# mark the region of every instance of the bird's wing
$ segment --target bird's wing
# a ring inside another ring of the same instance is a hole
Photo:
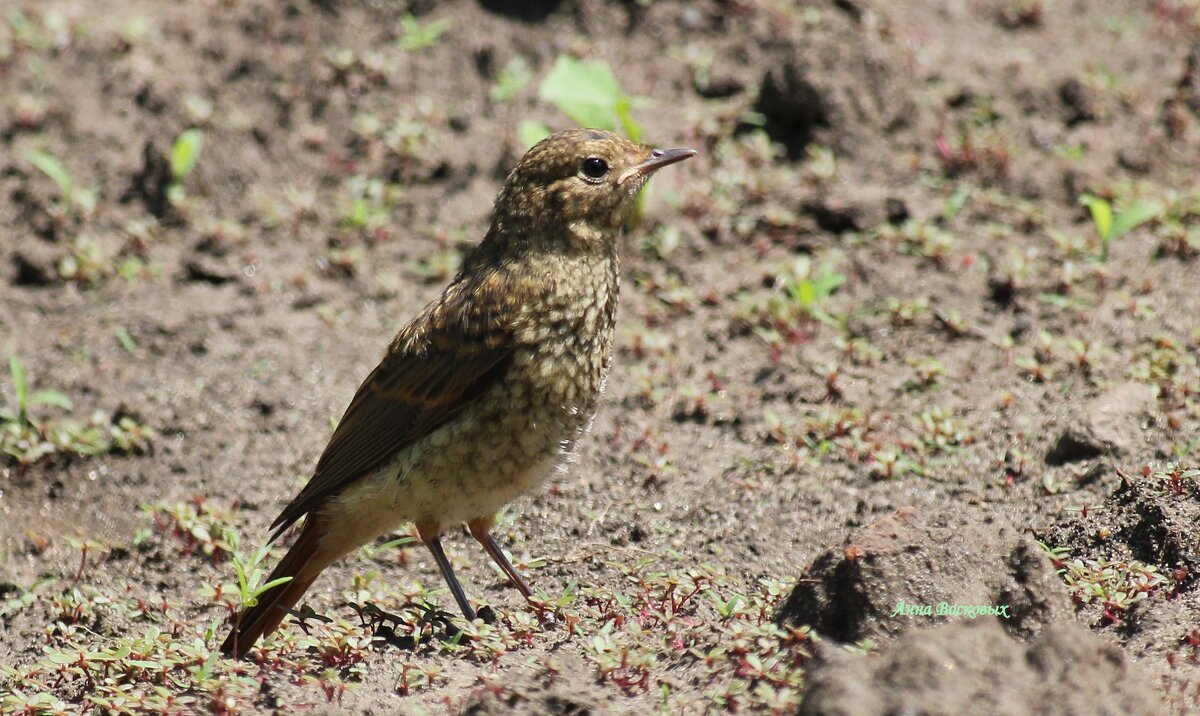
[[[354,482],[391,461],[397,452],[435,431],[502,379],[513,358],[513,343],[496,330],[464,331],[461,322],[438,320],[447,316],[432,306],[399,336],[390,353],[359,387],[319,461],[314,476],[274,521],[272,540],[278,537],[287,527]]]

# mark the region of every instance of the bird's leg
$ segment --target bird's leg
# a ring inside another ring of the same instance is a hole
[[[470,533],[485,549],[496,564],[500,567],[526,599],[532,596],[531,590],[504,554],[502,550],[491,535],[490,530],[494,523],[493,517],[474,519],[468,523]]]
[[[425,523],[417,523],[416,528],[419,536],[422,541],[430,550],[449,588],[464,616],[468,621],[472,621],[476,618],[476,614],[469,604],[464,592],[455,575],[440,543],[440,525]]]

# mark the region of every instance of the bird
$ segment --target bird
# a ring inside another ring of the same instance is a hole
[[[491,534],[497,512],[516,497],[533,491],[560,468],[592,421],[610,365],[620,281],[618,243],[644,183],[659,169],[697,155],[689,148],[656,149],[604,130],[580,128],[553,133],[528,150],[507,177],[493,207],[489,228],[481,241],[467,253],[449,286],[396,333],[380,363],[359,386],[317,463],[311,478],[272,522],[269,544],[302,519],[297,537],[264,583],[279,581],[237,614],[220,651],[232,658],[243,658],[261,638],[274,632],[324,569],[365,543],[411,522],[421,542],[429,549],[462,615],[470,622],[477,617],[446,557],[440,538],[444,531],[463,524],[526,600],[533,594]]]

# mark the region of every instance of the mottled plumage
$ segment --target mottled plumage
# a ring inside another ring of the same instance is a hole
[[[691,149],[653,150],[599,130],[572,130],[550,136],[531,149],[510,175],[496,202],[490,230],[445,291],[397,334],[383,360],[358,389],[319,461],[312,479],[273,522],[274,538],[303,517],[305,522],[296,542],[268,579],[293,578],[263,595],[257,605],[242,612],[221,649],[240,657],[262,636],[273,631],[323,569],[352,550],[403,523],[412,522],[431,551],[466,618],[475,618],[437,539],[444,528],[463,522],[524,595],[530,592],[489,534],[494,514],[510,500],[541,485],[591,422],[609,361],[620,281],[616,240],[640,188],[653,170],[695,155]]]

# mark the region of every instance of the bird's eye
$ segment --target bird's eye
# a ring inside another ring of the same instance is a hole
[[[597,157],[589,157],[584,159],[581,166],[581,170],[585,177],[591,180],[598,180],[603,178],[609,171],[609,167],[606,161]]]

